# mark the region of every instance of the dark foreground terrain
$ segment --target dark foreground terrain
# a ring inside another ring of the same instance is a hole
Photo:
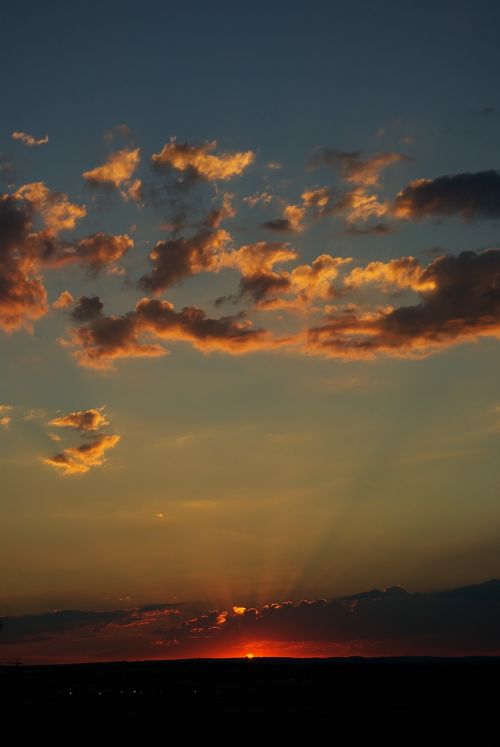
[[[476,745],[480,736],[500,736],[498,683],[500,674],[500,659],[256,659],[200,660],[48,666],[0,666],[0,696],[3,732],[12,730],[17,737],[41,735],[62,738],[68,742],[83,736],[90,738],[195,736],[244,741],[274,736],[299,735],[311,738],[325,734],[330,742],[340,737],[381,736],[387,740],[405,743],[414,737],[432,740],[438,735],[466,738]]]

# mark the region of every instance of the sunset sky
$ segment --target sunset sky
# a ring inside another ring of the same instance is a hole
[[[500,192],[499,5],[494,0],[426,2],[164,2],[90,2],[79,5],[56,1],[5,5],[0,32],[3,107],[0,122],[0,559],[1,660],[49,661],[246,654],[327,655],[353,653],[500,653],[499,629],[500,587],[476,586],[500,577],[499,435],[500,431]],[[455,637],[422,621],[466,619]],[[451,590],[469,586],[458,599]]]

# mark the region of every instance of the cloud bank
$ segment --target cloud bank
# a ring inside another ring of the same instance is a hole
[[[30,661],[66,661],[72,658],[96,660],[102,659],[167,658],[244,656],[248,651],[266,656],[425,655],[496,655],[500,654],[500,581],[494,581],[442,591],[423,593],[411,592],[397,586],[331,599],[273,602],[258,608],[246,608],[240,603],[228,608],[200,611],[200,605],[161,604],[123,610],[63,611],[3,618],[0,645],[4,655]]]

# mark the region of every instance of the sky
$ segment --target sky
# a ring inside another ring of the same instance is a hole
[[[242,655],[249,649],[264,655],[496,653],[500,590],[498,437],[500,432],[499,344],[500,330],[499,9],[496,1],[259,3],[88,2],[82,7],[55,1],[6,6],[0,33],[3,107],[0,123],[0,602],[0,660],[51,661]]]

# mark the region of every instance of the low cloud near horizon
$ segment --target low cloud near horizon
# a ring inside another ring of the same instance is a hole
[[[327,600],[270,603],[257,609],[238,606],[201,612],[202,604],[168,603],[122,609],[85,611],[65,610],[3,618],[0,634],[0,658],[4,661],[18,658],[27,663],[52,663],[74,661],[98,661],[116,659],[162,659],[200,657],[239,657],[249,652],[264,656],[428,656],[498,655],[500,651],[500,580],[435,592],[410,592],[398,586]]]

